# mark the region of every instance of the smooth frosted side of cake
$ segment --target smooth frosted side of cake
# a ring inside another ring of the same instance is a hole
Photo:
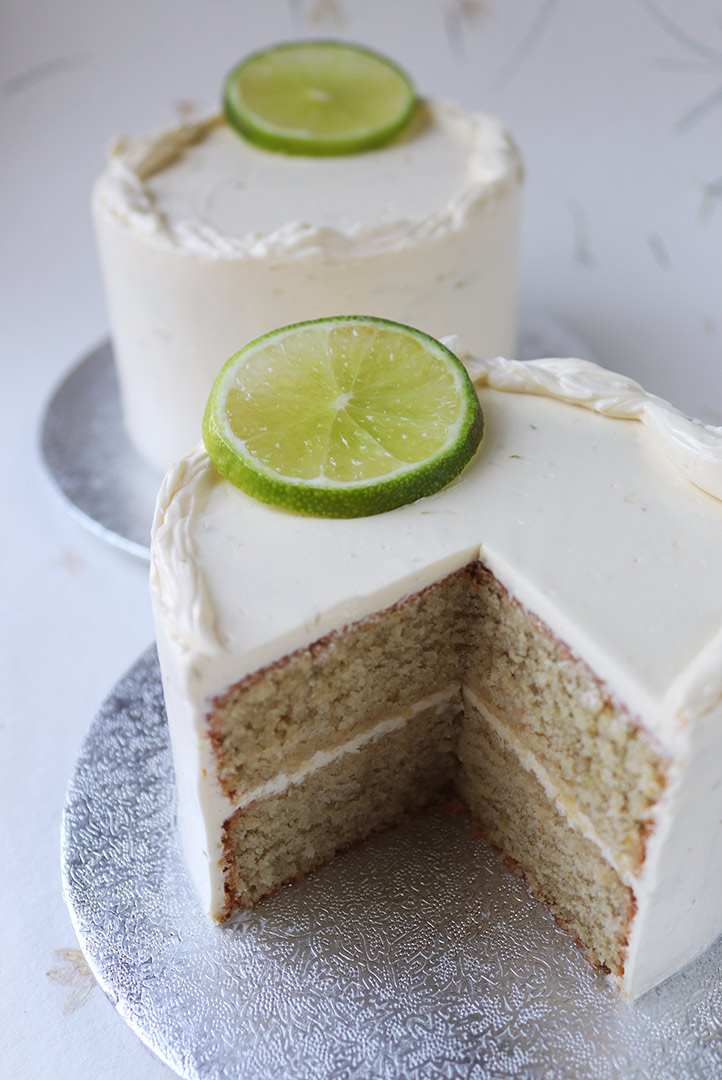
[[[243,255],[233,260],[154,248],[96,209],[95,223],[126,426],[133,443],[152,464],[162,470],[193,447],[200,437],[202,414],[213,382],[225,361],[249,341],[277,327],[308,319],[355,312],[393,319],[422,329],[438,338],[455,329],[480,352],[490,355],[513,353],[516,341],[516,272],[520,192],[516,189],[498,195],[489,206],[478,209],[458,232],[425,240],[407,249],[363,256],[310,253],[301,258],[270,261]]]
[[[641,994],[688,963],[707,948],[722,931],[719,900],[722,877],[722,784],[720,780],[722,701],[718,680],[722,667],[722,631],[711,638],[689,677],[689,685],[677,687],[681,697],[699,702],[695,712],[680,705],[680,714],[685,720],[685,746],[672,767],[669,786],[659,805],[657,830],[649,838],[647,858],[637,887],[644,916],[634,921],[630,939],[628,961],[634,995]]]

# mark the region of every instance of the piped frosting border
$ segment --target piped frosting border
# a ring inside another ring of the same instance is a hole
[[[518,361],[501,358],[481,359],[471,356],[456,337],[445,342],[464,362],[476,387],[486,386],[499,391],[546,396],[591,410],[597,414],[617,419],[634,420],[645,424],[664,458],[684,477],[708,494],[722,501],[722,427],[715,427],[690,418],[662,398],[647,392],[635,381],[620,374],[609,371],[590,361],[552,358],[529,361]]]
[[[204,139],[216,127],[225,122],[222,115],[216,112],[157,134],[136,138],[120,137],[110,145],[108,166],[96,186],[95,201],[121,228],[130,228],[149,243],[181,252],[187,251],[223,258],[294,258],[320,254],[369,255],[391,250],[400,250],[463,228],[470,216],[523,180],[523,171],[518,151],[501,121],[486,114],[468,112],[451,102],[422,102],[427,118],[456,134],[469,146],[467,180],[442,207],[420,220],[401,220],[378,225],[355,224],[346,228],[314,225],[292,220],[267,234],[254,233],[242,238],[225,237],[211,228],[192,221],[171,221],[156,209],[146,181],[158,171],[171,165],[185,150]]]

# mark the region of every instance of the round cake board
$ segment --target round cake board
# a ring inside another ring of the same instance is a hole
[[[131,443],[124,428],[111,341],[105,341],[80,361],[63,380],[50,399],[42,420],[40,438],[42,455],[48,474],[68,509],[80,523],[106,541],[142,558],[148,559],[150,532],[156,497],[163,475],[146,462]],[[593,360],[588,348],[573,331],[547,313],[533,310],[522,316],[518,354],[518,359],[530,359],[546,356],[577,356]]]
[[[174,780],[156,652],[150,648],[117,684],[93,721],[69,786],[63,822],[62,867],[65,896],[86,959],[112,1004],[147,1045],[182,1078],[259,1080],[399,1080],[501,1080],[720,1080],[722,1063],[722,938],[699,960],[633,1005],[627,1005],[605,978],[588,965],[570,939],[462,819],[435,809],[362,845],[256,907],[230,927],[208,923],[192,890],[177,837]]]

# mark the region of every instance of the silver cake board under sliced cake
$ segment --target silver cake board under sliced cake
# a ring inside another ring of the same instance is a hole
[[[42,421],[40,434],[42,455],[50,477],[70,512],[86,527],[106,541],[142,558],[149,558],[149,540],[155,500],[163,476],[146,462],[130,442],[123,425],[118,385],[114,368],[112,344],[106,340],[78,363],[63,380],[50,399]],[[585,359],[594,359],[588,346],[569,328],[544,311],[532,310],[522,315],[517,358],[525,360],[546,356],[579,356]]]
[[[156,652],[150,648],[113,690],[92,724],[69,787],[63,821],[62,864],[66,900],[87,961],[115,1008],[143,1041],[179,1075],[188,1078],[262,1080],[399,1080],[500,1080],[718,1080],[722,1072],[722,939],[699,960],[631,1006],[585,960],[569,938],[462,820],[437,809],[374,839],[252,909],[232,926],[216,927],[205,919],[187,876],[176,832],[174,780]]]

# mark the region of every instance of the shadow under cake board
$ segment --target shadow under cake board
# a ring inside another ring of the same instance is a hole
[[[114,1006],[148,1047],[182,1077],[210,1080],[434,1080],[500,1080],[720,1080],[722,1056],[722,939],[690,966],[630,1007],[587,961],[542,907],[461,820],[438,809],[373,839],[249,911],[233,926],[216,927],[205,919],[188,878],[177,838],[174,779],[156,651],[151,647],[115,686],[91,725],[68,789],[62,829],[62,868],[65,897],[87,962]]]
[[[40,437],[42,455],[49,475],[71,513],[83,525],[104,540],[142,558],[149,559],[149,538],[155,502],[163,475],[145,461],[129,441],[123,423],[111,341],[105,341],[79,362],[62,381],[49,401],[42,421]],[[548,356],[577,356],[587,359],[594,359],[585,343],[568,327],[543,311],[532,310],[522,313],[517,359],[525,360]]]

